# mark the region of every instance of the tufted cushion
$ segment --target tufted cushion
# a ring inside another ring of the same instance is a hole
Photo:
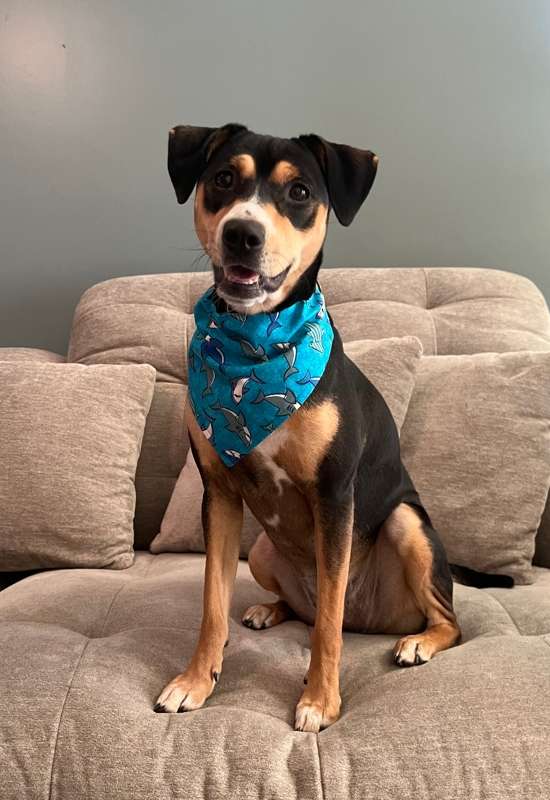
[[[372,797],[424,800],[469,800],[480,797],[504,800],[550,797],[550,776],[547,760],[550,749],[550,571],[538,569],[536,584],[507,590],[456,587],[456,608],[464,633],[461,645],[436,656],[432,662],[406,671],[393,666],[390,653],[396,637],[345,634],[341,675],[343,706],[341,720],[318,735],[293,732],[292,720],[309,659],[309,630],[296,620],[260,633],[244,628],[238,620],[247,606],[271,597],[255,584],[245,563],[240,562],[230,618],[230,635],[220,683],[203,709],[177,716],[155,714],[151,707],[160,690],[190,656],[198,634],[202,609],[203,556],[139,553],[132,568],[117,573],[98,570],[58,571],[33,576],[0,593],[0,644],[2,679],[0,686],[0,768],[3,800],[80,798],[145,800],[184,797],[190,800],[269,797],[278,800],[312,800]]]
[[[449,268],[377,269],[322,269],[321,282],[331,314],[344,340],[396,337],[412,335],[420,339],[426,355],[445,355],[524,350],[544,351],[550,349],[550,319],[544,298],[527,278],[498,270]],[[186,356],[188,341],[194,327],[192,312],[195,302],[211,283],[211,273],[205,272],[120,278],[96,285],[84,293],[75,313],[68,355],[69,360],[85,363],[149,363],[156,367],[160,385],[184,383],[187,377]],[[187,451],[186,435],[179,439],[176,465],[172,456],[163,460],[160,439],[156,454],[152,437],[146,433],[150,444],[141,455],[137,477],[136,546],[146,548],[159,529],[161,520]],[[148,426],[159,432],[167,426],[179,436],[182,429],[183,405],[172,404],[174,416],[168,420],[157,419],[158,401],[149,417]],[[550,551],[550,514],[541,546],[536,547],[543,563],[550,565],[544,558]]]

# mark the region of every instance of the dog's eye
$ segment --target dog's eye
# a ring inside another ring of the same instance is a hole
[[[215,185],[219,188],[224,189],[228,189],[232,187],[234,178],[233,173],[229,170],[221,170],[216,174],[214,179]]]
[[[297,202],[302,202],[310,198],[310,190],[304,183],[296,182],[291,185],[289,192],[289,195],[291,199]]]

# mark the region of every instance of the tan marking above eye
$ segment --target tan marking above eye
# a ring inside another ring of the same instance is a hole
[[[289,161],[283,160],[277,163],[270,174],[269,180],[276,183],[283,184],[295,179],[299,178],[300,174],[299,169]]]
[[[248,154],[242,154],[231,157],[229,163],[237,169],[242,179],[254,179],[256,175],[256,166],[254,158]]]

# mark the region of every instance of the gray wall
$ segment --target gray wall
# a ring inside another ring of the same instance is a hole
[[[231,1],[141,0],[2,0],[0,8],[0,345],[32,345],[65,351],[72,312],[82,290],[111,276],[191,269],[196,254],[190,207],[178,207],[165,171],[166,132],[174,123],[216,124],[239,120],[260,131],[283,135],[314,131],[331,139],[373,149],[382,156],[379,174],[370,198],[350,230],[332,224],[325,258],[328,265],[464,265],[499,266],[531,276],[550,297],[550,275],[546,266],[550,247],[550,3],[531,0],[444,0],[333,2],[326,0]]]

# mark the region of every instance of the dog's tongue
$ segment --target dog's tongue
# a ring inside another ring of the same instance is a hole
[[[233,265],[225,268],[226,274],[230,281],[242,284],[252,284],[257,282],[259,278],[258,273],[240,265]]]

